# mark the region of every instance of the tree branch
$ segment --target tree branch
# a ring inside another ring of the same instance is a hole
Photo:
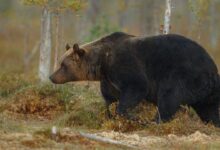
[[[117,145],[123,146],[134,149],[139,149],[139,148],[134,146],[123,143],[109,138],[98,136],[94,134],[85,133],[81,132],[79,132],[80,135],[86,138],[101,142],[112,144]]]

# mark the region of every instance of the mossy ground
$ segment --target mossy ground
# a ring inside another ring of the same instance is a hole
[[[123,147],[114,146],[107,144],[103,144],[89,140],[79,136],[78,131],[92,132],[115,131],[125,133],[127,134],[134,133],[144,136],[154,136],[163,137],[172,134],[179,136],[188,136],[198,131],[209,136],[220,136],[220,130],[211,124],[203,124],[198,117],[192,108],[184,107],[175,115],[174,119],[169,122],[158,125],[150,121],[153,119],[156,112],[156,107],[149,103],[144,102],[130,112],[131,114],[137,117],[139,121],[137,122],[126,120],[115,115],[115,108],[117,104],[113,104],[111,107],[111,111],[113,115],[113,119],[107,119],[105,116],[105,110],[104,103],[99,90],[99,83],[78,83],[55,86],[51,84],[43,85],[37,83],[37,80],[28,78],[22,75],[4,75],[6,74],[0,76],[1,80],[0,89],[0,130],[3,134],[0,140],[4,143],[7,136],[9,136],[13,142],[13,135],[20,140],[20,144],[17,140],[17,146],[33,148],[46,148],[51,147],[59,149],[62,145],[62,143],[68,143],[67,149],[72,149],[74,144],[78,149],[96,148],[101,149],[106,148],[123,149]],[[64,134],[61,132],[56,140],[51,138],[51,127],[54,126],[61,130],[68,128],[74,133],[72,134]],[[215,143],[218,147],[220,143]]]

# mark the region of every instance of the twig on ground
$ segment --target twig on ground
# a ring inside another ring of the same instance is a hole
[[[134,146],[123,143],[109,138],[98,136],[94,134],[85,133],[81,132],[79,132],[80,135],[86,138],[101,142],[112,144],[117,145],[123,146],[134,149],[139,149],[139,148]]]
[[[158,107],[156,107],[158,115],[158,123],[161,123],[162,122],[160,113]]]

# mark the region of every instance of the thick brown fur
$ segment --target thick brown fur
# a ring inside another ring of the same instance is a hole
[[[61,65],[59,69],[51,77],[52,82],[57,83],[63,83],[71,81],[92,80],[100,80],[101,84],[101,91],[106,103],[107,108],[113,101],[119,101],[117,112],[121,115],[127,116],[129,108],[133,108],[143,100],[153,102],[158,108],[159,112],[156,118],[157,122],[170,120],[175,113],[179,109],[180,105],[187,105],[192,106],[204,122],[213,122],[216,126],[220,126],[219,110],[220,98],[220,79],[217,68],[214,62],[205,50],[198,43],[179,35],[162,35],[150,37],[138,37],[120,32],[116,32],[90,43],[81,46],[75,45],[66,52],[62,58]]]

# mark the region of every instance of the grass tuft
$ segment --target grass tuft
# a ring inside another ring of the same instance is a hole
[[[55,125],[66,127],[73,127],[100,130],[111,130],[123,132],[142,131],[151,135],[166,135],[170,134],[183,135],[188,135],[193,133],[198,130],[207,134],[215,134],[220,133],[218,129],[211,124],[204,125],[199,118],[196,113],[192,108],[184,107],[178,112],[170,122],[164,123],[158,125],[152,122],[157,110],[155,106],[146,102],[144,102],[130,112],[131,115],[136,117],[137,121],[129,121],[116,115],[115,112],[117,103],[111,106],[111,112],[114,116],[113,119],[106,119],[105,112],[104,102],[99,90],[99,84],[95,83],[89,86],[83,83],[78,83],[55,86],[51,84],[42,85],[24,78],[23,76],[13,77],[3,75],[0,78],[3,79],[0,92],[1,94],[0,112],[2,113],[9,112],[8,115],[15,116],[22,115],[26,118],[29,116],[36,119],[45,119],[53,120]]]
[[[21,89],[30,85],[30,83],[26,80],[28,79],[25,79],[24,75],[18,74],[8,75],[6,72],[5,74],[1,74],[0,77],[0,97],[4,97],[3,98],[7,97],[12,94],[19,90],[20,89]]]

